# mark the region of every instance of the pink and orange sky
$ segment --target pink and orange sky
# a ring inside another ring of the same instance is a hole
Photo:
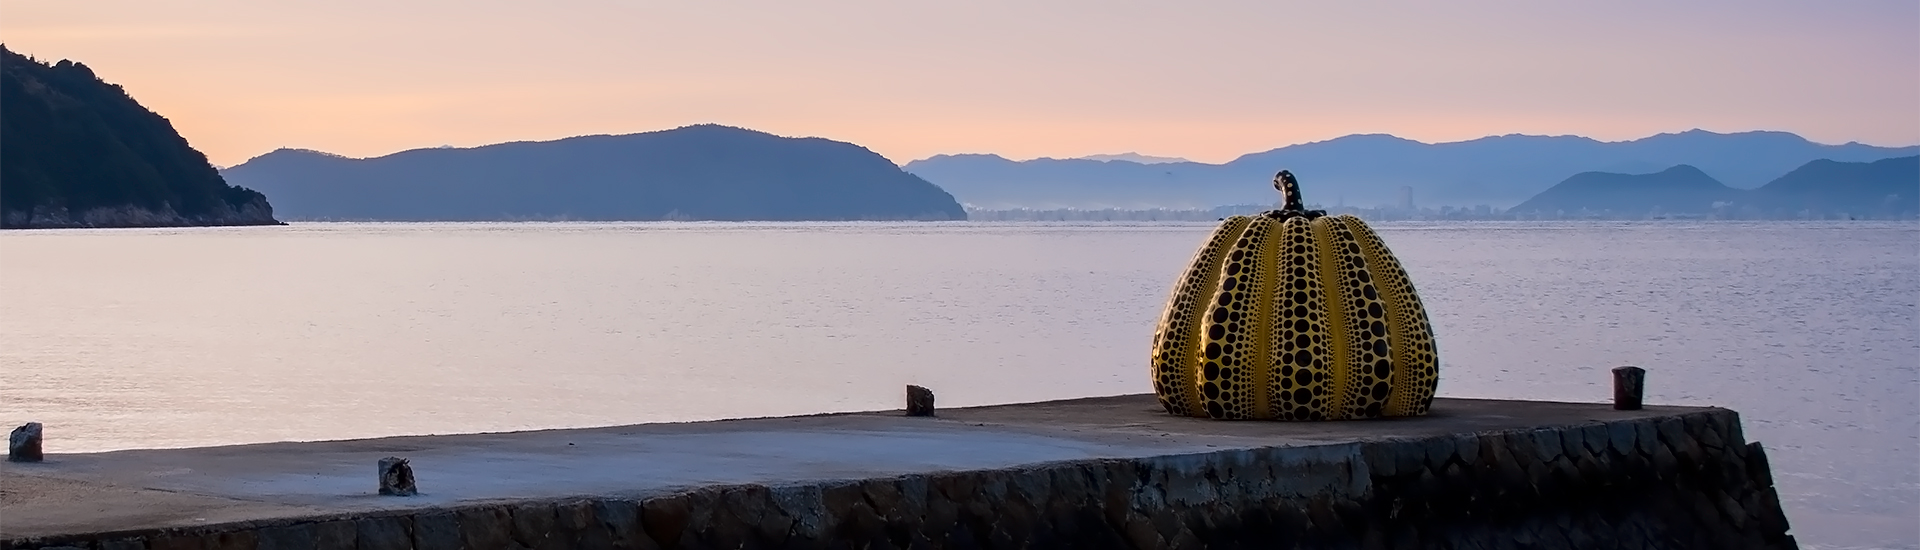
[[[1388,133],[1434,143],[1503,134],[1575,134],[1616,141],[1696,128],[1715,131],[1786,130],[1823,143],[1920,144],[1920,1],[1321,2],[1223,1],[638,1],[117,1],[59,2],[0,0],[0,41],[21,54],[83,62],[171,121],[192,143],[223,167],[284,146],[366,157],[413,148],[640,132],[708,122],[861,143],[899,163],[940,153],[991,152],[1015,158],[1137,152],[1220,163],[1244,153],[1354,133]]]

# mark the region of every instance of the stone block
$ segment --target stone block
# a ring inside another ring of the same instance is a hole
[[[349,520],[336,520],[317,523],[312,526],[316,546],[321,549],[336,548],[356,548],[358,538],[358,527],[355,521]]]
[[[920,532],[925,539],[933,541],[946,541],[959,522],[959,509],[957,505],[947,498],[945,494],[935,491],[930,491],[927,497],[927,504],[920,528]]]
[[[648,537],[657,542],[664,548],[674,548],[679,546],[691,520],[687,494],[678,494],[648,499],[641,504],[641,519]]]
[[[1604,456],[1610,448],[1610,425],[1601,423],[1585,425],[1579,428],[1579,439],[1583,444],[1587,454],[1594,456]]]
[[[1531,431],[1529,435],[1532,445],[1532,453],[1537,460],[1543,463],[1551,462],[1562,454],[1563,447],[1559,430],[1554,428],[1545,428]]]
[[[1638,436],[1634,424],[1626,421],[1615,421],[1607,424],[1609,439],[1609,446],[1613,453],[1620,455],[1636,454],[1639,452],[1636,441]]]
[[[570,502],[561,503],[556,506],[557,524],[558,531],[566,536],[565,540],[570,541],[573,548],[590,548],[603,549],[612,547],[611,535],[605,524],[598,519],[596,512],[596,502],[589,500],[579,500]]]
[[[182,531],[170,531],[148,537],[148,547],[152,550],[210,550],[210,544],[202,534]]]
[[[1455,442],[1449,437],[1434,437],[1418,441],[1417,445],[1409,454],[1417,455],[1419,459],[1418,465],[1420,469],[1427,473],[1433,473],[1442,470],[1446,464],[1454,460],[1457,454]]]
[[[1714,426],[1715,422],[1713,414],[1693,414],[1682,417],[1686,431],[1690,437],[1703,448],[1715,451],[1720,450],[1723,446]]]
[[[1745,529],[1749,517],[1740,503],[1724,492],[1714,491],[1713,495],[1723,520],[1734,529]]]
[[[568,547],[569,543],[557,530],[557,517],[555,504],[546,502],[514,504],[507,509],[511,517],[512,531],[512,538],[521,545],[534,550],[559,549]]]
[[[1166,547],[1168,543],[1152,525],[1148,518],[1138,515],[1128,515],[1122,526],[1125,539],[1132,547],[1141,549]]]
[[[1640,453],[1651,460],[1655,450],[1660,444],[1654,421],[1647,419],[1631,420],[1636,432],[1635,443]]]
[[[260,529],[257,534],[258,550],[319,550],[314,524],[308,523],[291,524],[267,527]]]
[[[239,529],[237,530],[227,530],[209,534],[204,537],[208,549],[213,550],[254,550],[259,546],[256,531],[249,529]]]
[[[1651,453],[1650,460],[1655,478],[1664,481],[1671,481],[1680,473],[1680,465],[1677,458],[1666,445],[1655,442]]]
[[[413,515],[413,548],[417,550],[460,550],[462,546],[459,523],[456,514],[450,511],[432,511]]]
[[[407,516],[390,515],[364,517],[354,521],[356,533],[356,547],[360,550],[411,550],[413,543],[411,529],[411,517]]]
[[[1761,443],[1754,442],[1747,445],[1746,460],[1746,470],[1751,477],[1755,488],[1769,488],[1774,486],[1774,481],[1771,475],[1770,465]]]
[[[481,506],[460,509],[455,512],[462,541],[466,548],[506,548],[513,544],[513,521],[511,515],[504,506]]]
[[[1479,461],[1481,446],[1480,439],[1477,435],[1467,434],[1453,436],[1456,456],[1463,465],[1472,466]]]
[[[773,504],[780,513],[792,520],[789,537],[796,537],[809,540],[820,540],[826,536],[827,520],[823,515],[824,505],[821,486],[813,484],[771,488],[769,492]],[[956,477],[950,474],[941,478]]]
[[[1570,427],[1558,430],[1561,445],[1559,451],[1560,456],[1571,459],[1586,451],[1584,427]]]
[[[1360,459],[1366,462],[1371,475],[1378,479],[1395,477],[1399,472],[1400,457],[1394,444],[1387,442],[1367,442],[1360,445]]]
[[[1722,439],[1725,446],[1733,448],[1743,448],[1746,444],[1739,414],[1734,411],[1728,410],[1718,412],[1715,416],[1717,423],[1717,431]]]
[[[893,524],[908,522],[910,515],[905,496],[894,478],[869,479],[859,485],[863,498],[886,523]]]
[[[640,522],[640,508],[638,502],[618,499],[605,499],[594,502],[595,516],[608,531],[612,548],[622,550],[652,550],[660,547],[646,533]]]
[[[103,540],[99,542],[99,550],[145,550],[148,548],[146,540],[136,537],[131,538],[120,538]],[[294,547],[300,550],[307,548],[311,548],[312,541],[310,537],[307,541],[308,546],[304,547]],[[261,548],[269,548],[264,546]]]

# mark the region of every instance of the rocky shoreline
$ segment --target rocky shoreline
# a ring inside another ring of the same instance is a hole
[[[183,216],[165,204],[158,210],[128,205],[115,207],[91,208],[74,213],[65,208],[35,208],[30,211],[6,211],[0,218],[0,229],[113,228],[185,227],[208,226],[250,226],[287,225],[273,217],[272,208],[263,198],[243,205],[237,209],[225,205],[212,216]]]

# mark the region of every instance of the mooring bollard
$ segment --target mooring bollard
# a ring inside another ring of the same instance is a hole
[[[412,496],[418,494],[413,473],[407,459],[395,457],[387,457],[379,460],[378,464],[380,485],[378,494],[397,496]]]
[[[907,385],[907,416],[934,416],[934,394],[930,389],[915,385]]]
[[[29,422],[12,430],[9,440],[8,460],[14,462],[39,462],[43,460],[42,444],[43,436],[43,427],[41,423],[35,422]]]
[[[1614,410],[1641,410],[1645,383],[1646,370],[1633,366],[1623,366],[1612,369],[1614,394]]]

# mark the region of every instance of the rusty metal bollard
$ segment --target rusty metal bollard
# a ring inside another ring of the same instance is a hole
[[[412,496],[417,494],[414,475],[407,459],[396,457],[387,457],[379,460],[378,464],[380,485],[378,494],[396,496]]]
[[[38,422],[29,422],[12,430],[9,440],[8,460],[12,462],[39,462],[43,460],[42,444],[43,438],[43,425]]]
[[[1617,410],[1640,410],[1642,407],[1646,370],[1633,366],[1623,366],[1612,369],[1614,394],[1614,403],[1613,408]]]
[[[923,416],[930,417],[935,415],[934,400],[934,394],[930,389],[915,385],[907,385],[907,416]]]

